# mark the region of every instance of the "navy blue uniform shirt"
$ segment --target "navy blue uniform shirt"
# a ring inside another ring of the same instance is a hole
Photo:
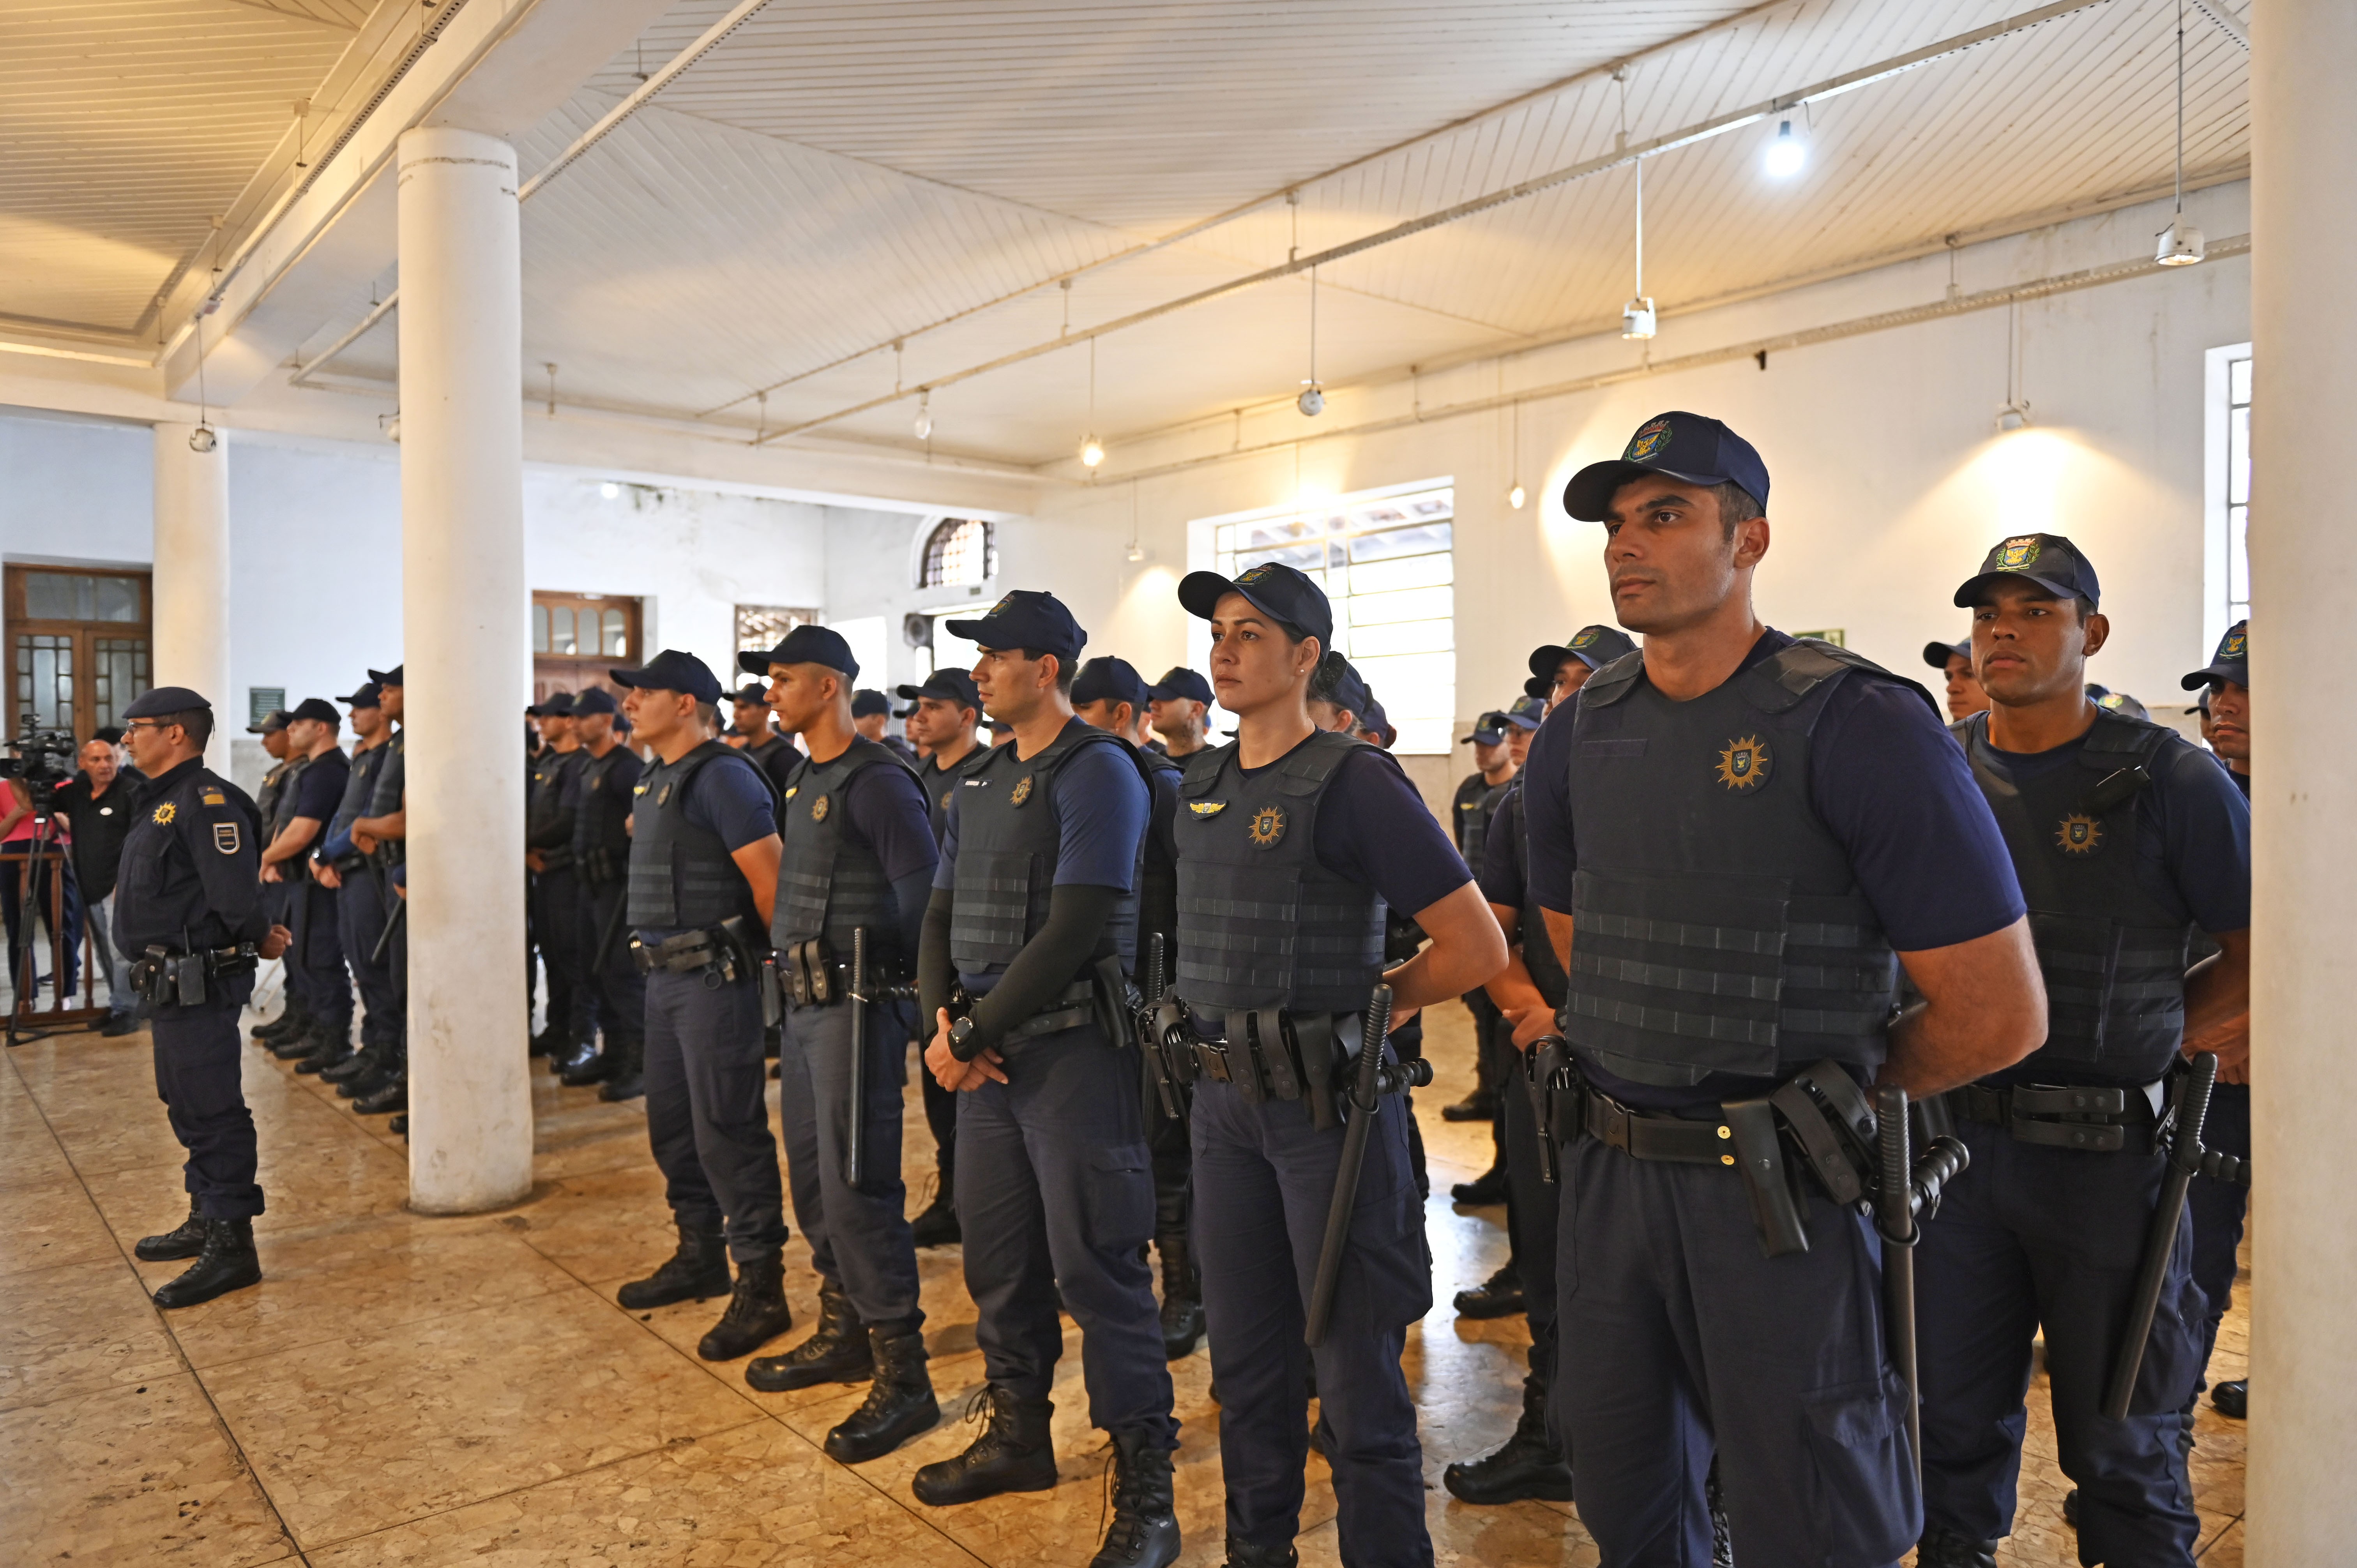
[[[124,840],[116,890],[113,938],[124,955],[137,958],[152,944],[182,953],[261,940],[269,927],[261,908],[259,875],[259,810],[242,791],[205,768],[201,757],[191,757],[142,787],[133,799],[134,822]]]
[[[322,824],[323,832],[335,819],[346,791],[351,762],[339,747],[309,760],[296,782],[292,816],[314,819]]]
[[[382,749],[384,756],[375,770],[374,781],[363,816],[377,817],[390,815],[403,809],[405,788],[405,729],[397,731]]]
[[[1524,833],[1513,805],[1523,789],[1525,775],[1519,774],[1501,788],[1493,807],[1480,864],[1474,870],[1485,901],[1520,911],[1524,908],[1528,886]]]
[[[1873,908],[1892,947],[1903,952],[1953,946],[2002,929],[2022,918],[2027,909],[2002,835],[1962,753],[1936,714],[1912,692],[1882,681],[1845,679],[1827,700],[1811,739],[1810,806],[1847,854],[1859,890]],[[1524,772],[1529,884],[1542,908],[1568,915],[1577,855],[1567,797],[1577,696],[1552,714],[1534,740]],[[1716,1075],[1689,1090],[1635,1085],[1584,1068],[1603,1090],[1633,1105],[1658,1110],[1685,1109],[1761,1090],[1759,1080]],[[1769,628],[1746,654],[1737,674],[1792,645],[1795,639]],[[1642,832],[1637,823],[1613,824],[1609,831]]]

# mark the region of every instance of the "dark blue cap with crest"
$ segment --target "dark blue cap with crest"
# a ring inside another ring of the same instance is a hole
[[[1010,590],[980,618],[945,620],[943,626],[952,635],[993,651],[1022,650],[1043,655],[1051,654],[1069,666],[1087,642],[1087,635],[1066,607],[1050,593],[1035,590]]]
[[[1567,484],[1564,499],[1567,513],[1575,519],[1600,521],[1609,520],[1613,497],[1622,486],[1635,479],[1657,475],[1705,487],[1734,483],[1765,510],[1770,489],[1769,474],[1756,449],[1722,422],[1682,411],[1671,411],[1648,419],[1632,435],[1620,458],[1591,464],[1578,471]]]

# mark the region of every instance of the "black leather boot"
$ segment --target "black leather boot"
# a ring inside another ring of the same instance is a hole
[[[1501,1161],[1473,1181],[1452,1184],[1451,1199],[1458,1204],[1479,1207],[1503,1204],[1508,1200],[1508,1179],[1504,1165]]]
[[[203,1245],[193,1266],[153,1292],[154,1305],[166,1309],[193,1306],[231,1291],[258,1283],[262,1276],[249,1218],[207,1219],[201,1221],[205,1230]]]
[[[206,1225],[192,1198],[188,1219],[171,1231],[142,1238],[135,1245],[135,1256],[142,1262],[159,1262],[195,1258],[201,1252],[207,1233]]]
[[[599,1052],[593,1042],[583,1041],[565,1047],[554,1061],[554,1069],[561,1083],[567,1087],[585,1087],[604,1082],[613,1076],[616,1065],[611,1049],[604,1053]]]
[[[969,1406],[969,1420],[986,1408],[987,1417],[983,1432],[957,1456],[920,1467],[913,1479],[912,1491],[919,1500],[931,1506],[944,1506],[978,1500],[1005,1493],[1051,1490],[1057,1483],[1057,1471],[1050,1434],[1052,1401],[1022,1401],[1006,1385],[989,1384]]]
[[[946,1171],[941,1175],[935,1195],[931,1203],[911,1222],[912,1242],[918,1248],[961,1244],[962,1231],[955,1209],[953,1177]]]
[[[407,1109],[407,1083],[405,1067],[397,1066],[374,1091],[356,1101],[354,1108],[360,1114],[371,1115],[403,1112]]]
[[[1976,1541],[1941,1526],[1930,1526],[1918,1543],[1916,1560],[1918,1568],[1996,1568],[1996,1543]]]
[[[298,1031],[290,1032],[272,1041],[268,1047],[274,1058],[283,1060],[299,1060],[323,1048],[332,1037],[333,1032],[316,1017],[307,1015]]]
[[[310,1015],[307,1005],[290,992],[281,1014],[274,1019],[255,1026],[252,1033],[254,1038],[269,1044],[307,1034],[310,1021]]]
[[[1511,1260],[1481,1284],[1456,1293],[1452,1302],[1458,1316],[1476,1320],[1500,1317],[1523,1313],[1526,1310],[1526,1295],[1517,1264]]]
[[[781,1251],[770,1251],[762,1257],[739,1264],[734,1288],[720,1320],[698,1341],[698,1357],[713,1362],[746,1357],[792,1326],[792,1316],[783,1291]]]
[[[920,1333],[901,1324],[871,1326],[865,1332],[874,1370],[869,1392],[860,1407],[827,1434],[823,1451],[840,1463],[857,1464],[887,1455],[912,1438],[931,1429],[940,1420],[940,1410],[928,1371],[928,1354]]]
[[[599,1088],[598,1098],[605,1102],[622,1102],[643,1097],[644,1040],[640,1037],[622,1042],[618,1051],[609,1038],[607,1053],[615,1058],[611,1074]]]
[[[730,1280],[723,1232],[716,1227],[708,1231],[691,1230],[683,1225],[679,1228],[680,1243],[673,1255],[647,1278],[624,1284],[618,1294],[619,1305],[629,1310],[642,1310],[690,1300],[703,1300],[729,1293]]]
[[[1180,1530],[1176,1520],[1172,1456],[1159,1436],[1136,1429],[1114,1434],[1115,1482],[1112,1502],[1113,1517],[1102,1546],[1091,1562],[1090,1568],[1167,1568],[1178,1559],[1181,1547]]]
[[[1175,1360],[1191,1355],[1206,1328],[1199,1276],[1183,1233],[1157,1238],[1155,1245],[1161,1260],[1163,1292],[1159,1317],[1166,1359]]]
[[[744,1377],[748,1385],[760,1391],[781,1392],[826,1382],[855,1383],[869,1380],[874,1370],[867,1329],[840,1288],[823,1279],[820,1293],[821,1317],[812,1335],[791,1351],[780,1356],[758,1358],[748,1364]]]
[[[2212,1391],[2211,1403],[2221,1414],[2237,1420],[2247,1419],[2248,1379],[2222,1381]]]
[[[1441,1112],[1443,1120],[1449,1122],[1485,1122],[1492,1120],[1497,1112],[1496,1092],[1485,1086],[1477,1086],[1464,1099],[1443,1107]]]
[[[359,1057],[367,1058],[367,1066],[357,1074],[345,1079],[338,1087],[339,1096],[354,1101],[365,1101],[403,1079],[405,1068],[399,1051],[391,1047],[362,1050]]]
[[[316,1026],[307,1036],[312,1047],[296,1062],[295,1070],[299,1074],[316,1074],[328,1068],[340,1065],[352,1055],[350,1038],[350,1026],[348,1021],[342,1025],[322,1024]]]
[[[1548,1391],[1544,1380],[1534,1374],[1524,1380],[1523,1412],[1513,1433],[1500,1449],[1475,1461],[1453,1463],[1444,1469],[1443,1481],[1448,1491],[1461,1501],[1480,1506],[1496,1506],[1527,1498],[1566,1502],[1572,1500],[1573,1472],[1564,1454],[1548,1437],[1544,1421]]]
[[[378,1069],[382,1065],[384,1054],[380,1046],[371,1045],[363,1047],[335,1066],[322,1069],[319,1075],[322,1081],[343,1085]],[[345,1093],[344,1098],[353,1098],[352,1094]]]
[[[1290,1544],[1281,1549],[1259,1547],[1249,1542],[1230,1539],[1226,1543],[1226,1554],[1223,1568],[1297,1568],[1297,1552]]]

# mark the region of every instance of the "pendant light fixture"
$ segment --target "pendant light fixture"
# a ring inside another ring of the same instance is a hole
[[[930,411],[930,388],[920,390],[920,405],[913,424],[914,435],[920,441],[930,441],[934,424]]]
[[[1776,135],[1770,141],[1762,155],[1763,169],[1770,177],[1781,179],[1797,175],[1805,167],[1808,155],[1805,138],[1796,134],[1791,119],[1787,117],[1781,121]]]
[[[1624,306],[1621,337],[1631,340],[1649,340],[1656,335],[1657,318],[1653,299],[1643,292],[1643,206],[1642,185],[1643,158],[1635,161],[1635,293]],[[1628,139],[1625,69],[1615,70],[1614,77],[1619,86],[1620,104],[1619,146],[1625,150]]]
[[[1519,463],[1520,403],[1515,403],[1509,405],[1512,436],[1512,461],[1510,467],[1511,483],[1507,497],[1511,510],[1523,510],[1527,499],[1527,493],[1520,478]]]
[[[2204,260],[2205,243],[2201,230],[2186,220],[2183,210],[2184,177],[2184,144],[2185,45],[2184,0],[2179,0],[2176,38],[2175,208],[2171,223],[2157,237],[2156,263],[2164,266],[2187,266]]]
[[[1317,269],[1313,266],[1309,271],[1309,376],[1302,382],[1303,390],[1297,396],[1297,406],[1302,415],[1314,418],[1323,412],[1325,398],[1316,372],[1317,323]]]
[[[1092,336],[1089,340],[1089,424],[1091,433],[1085,436],[1079,454],[1081,461],[1085,467],[1092,471],[1102,464],[1105,456],[1104,448],[1093,432],[1096,381],[1096,340]]]

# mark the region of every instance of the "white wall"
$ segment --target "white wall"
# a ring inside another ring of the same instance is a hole
[[[0,414],[0,553],[7,561],[84,564],[145,564],[152,559],[154,446],[148,427],[24,410]]]

